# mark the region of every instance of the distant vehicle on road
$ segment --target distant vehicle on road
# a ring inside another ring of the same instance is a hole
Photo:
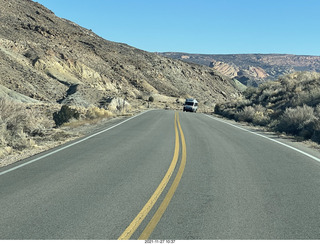
[[[195,112],[195,114],[198,108],[198,102],[197,100],[192,98],[187,98],[189,99],[186,99],[183,109],[183,111]]]

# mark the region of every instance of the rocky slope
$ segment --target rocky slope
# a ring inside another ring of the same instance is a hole
[[[166,53],[159,53],[163,56],[177,59],[192,63],[195,63],[208,66],[232,78],[235,78],[244,84],[247,85],[255,86],[268,80],[275,80],[280,76],[297,71],[311,71],[320,72],[320,56],[306,56],[298,55],[276,54],[246,54],[224,55],[210,55],[198,54],[176,53],[168,52]]]
[[[69,104],[87,107],[92,104],[96,106],[106,106],[114,98],[124,98],[134,106],[142,106],[148,96],[155,97],[155,103],[170,103],[169,107],[177,105],[176,101],[190,96],[198,99],[201,103],[210,106],[218,101],[225,100],[238,93],[234,81],[207,67],[166,58],[156,54],[143,51],[121,43],[110,42],[98,36],[93,32],[65,19],[58,18],[55,14],[38,3],[28,0],[0,0],[0,86],[10,90],[12,94],[20,94],[38,101],[49,103]]]

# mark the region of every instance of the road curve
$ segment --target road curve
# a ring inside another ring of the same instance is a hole
[[[198,114],[159,110],[147,112],[122,123],[86,139],[38,155],[0,170],[0,239],[122,239],[170,239],[320,239],[320,172],[319,153],[303,147],[298,149],[308,153],[307,155],[291,148],[275,142],[276,138],[269,139],[239,128],[203,114]],[[123,235],[132,222],[135,226],[128,238]],[[148,210],[141,221],[135,222],[146,205]],[[281,143],[290,144],[282,139]]]

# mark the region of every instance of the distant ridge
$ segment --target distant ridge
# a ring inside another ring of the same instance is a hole
[[[235,78],[246,85],[255,86],[268,80],[275,80],[280,76],[297,71],[311,71],[320,72],[320,56],[301,55],[281,54],[228,54],[224,55],[204,54],[193,54],[174,52],[166,52],[162,53],[157,53],[163,56],[185,61],[186,62],[199,64],[208,66],[222,73],[231,78]]]

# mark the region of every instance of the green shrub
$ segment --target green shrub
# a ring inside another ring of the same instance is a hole
[[[150,102],[154,102],[154,97],[150,96],[148,100]]]
[[[231,119],[235,119],[235,115],[236,113],[232,106],[234,105],[229,104],[225,103],[227,104],[216,104],[214,109],[214,113],[218,114],[224,117]]]
[[[289,108],[287,108],[279,120],[279,125],[278,123],[277,129],[282,132],[290,133],[290,134],[303,136],[305,138],[309,138],[312,136],[314,123],[316,120],[316,118],[314,114],[314,110],[313,108],[306,105],[301,106],[303,107]]]
[[[224,106],[220,104],[216,104],[214,108],[214,113],[217,114],[221,115],[221,114],[223,110],[222,106]]]
[[[73,109],[66,105],[63,105],[60,111],[53,113],[53,119],[55,122],[56,126],[60,126],[64,123],[69,122],[71,119],[76,118],[74,119],[79,119],[79,113],[74,109]]]
[[[242,97],[234,99],[230,99],[228,102],[216,105],[214,111],[215,113],[231,119],[248,122],[258,125],[267,126],[271,129],[277,131],[284,132],[320,143],[320,73],[310,72],[297,72],[280,77],[277,81],[263,83],[257,88],[248,87],[245,91],[242,92]]]
[[[260,105],[257,106],[253,108],[255,108],[255,112],[252,123],[256,125],[264,126],[268,125],[270,122],[269,112],[273,110],[268,110],[262,106]]]
[[[313,128],[313,132],[311,138],[311,140],[315,142],[320,143],[320,121],[318,120],[317,119],[314,123]]]
[[[244,97],[247,99],[253,100],[252,99],[256,93],[257,92],[257,88],[252,87],[248,87],[243,93]]]
[[[247,106],[249,107],[245,107],[240,111],[236,114],[236,119],[240,121],[249,122],[253,122],[253,121],[255,114],[256,111],[255,110],[252,106]]]

